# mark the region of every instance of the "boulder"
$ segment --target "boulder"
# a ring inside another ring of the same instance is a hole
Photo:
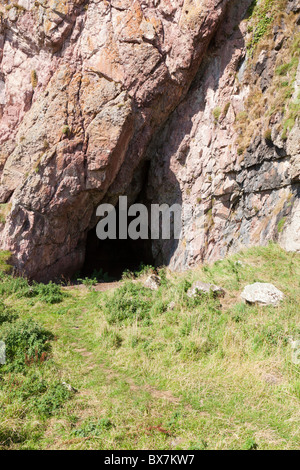
[[[213,284],[205,283],[200,281],[196,281],[188,291],[187,294],[190,297],[194,297],[198,295],[214,293],[212,294],[217,297],[222,297],[225,295],[225,291],[220,287]]]
[[[176,305],[175,301],[171,301],[169,305],[168,306],[168,310],[171,311],[175,309]]]
[[[246,302],[251,304],[268,305],[277,305],[284,299],[284,294],[273,285],[268,283],[254,283],[254,284],[246,286],[243,291],[241,295],[242,299]]]
[[[69,384],[65,382],[62,382],[62,386],[64,387],[70,392],[75,393],[79,391],[73,387]]]
[[[144,286],[152,290],[157,290],[159,287],[161,283],[161,278],[158,276],[153,274],[148,277],[144,283]]]
[[[21,0],[23,8],[16,8],[17,1],[9,8],[0,1],[0,151],[0,204],[10,203],[10,211],[0,231],[0,248],[12,252],[12,262],[17,271],[35,280],[45,282],[65,276],[70,277],[84,265],[88,232],[96,227],[96,211],[100,203],[117,204],[118,195],[128,195],[131,201],[135,201],[143,183],[137,173],[147,165],[149,143],[186,95],[199,69],[208,47],[222,23],[229,0],[205,0],[201,2],[193,0],[169,0],[150,2],[122,0],[105,1],[75,0],[40,2]]]

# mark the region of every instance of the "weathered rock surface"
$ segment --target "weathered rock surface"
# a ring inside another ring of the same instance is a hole
[[[159,276],[152,274],[154,275],[150,275],[146,280],[145,279],[144,286],[152,290],[156,290],[160,287],[161,283],[161,279]]]
[[[119,194],[125,193],[155,131],[167,118],[186,93],[210,42],[224,14],[228,0],[207,0],[203,2],[184,0],[154,2],[132,1],[52,1],[25,2],[22,10],[12,8],[1,20],[2,87],[4,91],[0,131],[1,159],[3,169],[0,194],[2,203],[10,202],[12,206],[2,237],[2,246],[13,251],[15,267],[34,278],[45,279],[73,272],[81,266],[84,259],[86,233],[95,223],[95,209],[104,198],[115,201]]]
[[[254,283],[254,284],[246,286],[243,291],[241,295],[242,299],[244,299],[247,303],[254,304],[259,304],[267,306],[268,305],[278,305],[284,298],[284,294],[273,285],[266,283]]]
[[[277,117],[272,128],[272,142],[266,142],[261,133],[255,133],[242,159],[235,144],[238,133],[235,124],[253,85],[265,91],[271,84],[278,54],[266,49],[262,51],[250,82],[245,75],[247,27],[243,19],[252,0],[72,0],[19,0],[0,6],[0,175],[0,203],[6,206],[6,223],[0,223],[2,249],[10,250],[17,270],[39,281],[73,274],[84,264],[87,234],[96,224],[96,209],[100,202],[117,203],[118,195],[127,195],[134,202],[143,187],[148,203],[178,203],[188,205],[189,211],[182,214],[183,230],[179,241],[154,241],[152,248],[155,261],[175,269],[184,269],[201,261],[216,259],[243,246],[266,243],[269,239],[280,239],[293,250],[300,251],[297,202],[299,195],[299,155],[300,125],[298,120],[285,142],[275,129],[282,116]],[[280,52],[286,45],[285,24],[274,32],[274,49]],[[289,1],[287,12],[296,17],[297,2]],[[139,177],[148,160],[150,167],[146,182]],[[286,222],[279,237],[278,223],[284,218]],[[295,84],[295,100],[299,83],[299,68]]]
[[[201,282],[202,281],[196,281],[192,286],[187,292],[187,296],[189,297],[193,297],[204,294],[212,294],[217,297],[222,297],[226,294],[225,293],[224,289],[219,286],[213,284]]]
[[[296,122],[286,140],[282,140],[282,131],[278,130],[283,116],[279,113],[270,121],[271,141],[266,140],[262,117],[274,92],[273,84],[264,93],[270,94],[264,99],[262,80],[276,78],[275,70],[281,55],[265,50],[257,55],[258,65],[254,65],[249,69],[245,55],[247,36],[246,26],[241,20],[248,2],[231,2],[226,16],[215,37],[213,44],[209,49],[187,96],[177,108],[159,134],[149,152],[151,163],[148,190],[148,199],[156,203],[183,204],[190,209],[183,214],[183,228],[181,238],[178,242],[154,241],[153,246],[154,253],[160,264],[168,264],[172,269],[181,270],[205,260],[213,261],[224,257],[228,254],[253,245],[266,244],[271,240],[282,242],[282,246],[300,252],[299,235],[300,231],[299,216],[300,175],[299,171],[300,157],[300,118]],[[246,107],[248,100],[257,101],[257,107],[262,106],[258,114],[252,113],[249,126],[244,131],[245,136],[241,143],[242,147],[238,147],[239,121],[246,118],[249,111]],[[299,109],[299,90],[300,66],[298,66],[293,98]],[[274,29],[274,41],[270,44],[275,47],[279,32],[287,41],[283,27]],[[287,53],[284,44],[281,53]],[[257,100],[261,95],[262,104]]]

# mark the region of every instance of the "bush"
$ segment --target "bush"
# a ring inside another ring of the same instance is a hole
[[[51,416],[57,413],[62,406],[73,396],[73,392],[71,392],[65,387],[60,383],[55,383],[50,385],[46,392],[41,396],[35,399],[33,405],[35,412],[46,418]]]
[[[155,272],[155,268],[151,265],[146,265],[143,263],[141,263],[138,269],[134,271],[126,270],[124,271],[122,276],[123,280],[138,279],[138,278],[143,276],[152,274]]]
[[[75,429],[72,433],[74,436],[83,438],[102,435],[103,431],[111,429],[113,425],[109,419],[104,418],[94,422],[90,421],[86,422],[81,428]]]
[[[47,382],[40,373],[38,369],[30,369],[26,376],[17,375],[15,374],[9,377],[11,378],[6,382],[7,392],[14,401],[26,405],[27,410],[43,417],[49,417],[53,415],[73,396],[74,392],[65,387],[64,385],[56,380],[51,383]]]
[[[33,400],[38,396],[40,396],[46,392],[48,387],[47,382],[40,377],[40,375],[35,372],[29,374],[22,382],[12,394],[20,401]]]
[[[101,267],[99,270],[94,269],[91,276],[92,279],[96,279],[98,281],[111,282],[115,279],[113,277],[109,276],[109,275],[106,271],[105,273]]]
[[[92,290],[93,286],[96,286],[98,282],[97,278],[90,278],[87,277],[83,278],[78,278],[78,281],[82,283],[84,286],[90,290]]]
[[[16,320],[17,316],[13,310],[8,307],[0,300],[0,327],[3,323],[7,322],[11,322],[15,320]]]
[[[51,348],[49,342],[54,338],[53,334],[31,319],[19,320],[11,324],[9,323],[4,323],[0,331],[0,341],[5,341],[6,351],[6,357],[7,365],[17,369],[22,370],[25,365],[35,361],[36,362],[45,360],[47,355]]]
[[[149,295],[151,296],[151,292],[147,289],[138,284],[135,284],[131,282],[126,282],[121,288],[117,289],[111,297],[105,302],[105,313],[108,323],[112,324],[115,323],[121,323],[127,320],[130,322],[143,320],[150,317],[150,312],[153,302]]]
[[[39,300],[49,304],[53,304],[61,302],[66,295],[66,293],[62,292],[61,288],[62,287],[58,285],[51,282],[49,284],[45,284],[34,282],[31,286],[26,279],[21,277],[14,277],[6,275],[2,275],[0,279],[0,295],[11,295],[15,294],[17,298],[34,298],[38,301]]]
[[[40,284],[35,282],[32,286],[28,286],[27,290],[24,294],[24,296],[30,298],[35,297],[39,300],[49,304],[53,304],[61,302],[66,294],[62,292],[61,287],[58,285],[51,282],[47,284]]]
[[[2,296],[9,295],[18,294],[18,297],[21,297],[27,293],[29,287],[28,282],[25,278],[19,277],[15,277],[4,275],[3,277],[3,274],[0,278],[0,295]]]

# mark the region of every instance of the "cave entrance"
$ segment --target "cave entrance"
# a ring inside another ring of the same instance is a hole
[[[85,262],[82,271],[83,276],[87,277],[91,277],[95,271],[101,271],[116,280],[120,280],[125,270],[133,271],[138,270],[141,264],[154,266],[154,259],[152,253],[152,242],[149,230],[149,240],[143,240],[142,239],[134,240],[128,238],[125,240],[118,239],[119,229],[119,205],[116,206],[117,224],[117,239],[113,240],[109,239],[105,240],[100,240],[97,236],[96,231],[96,227],[89,231],[87,236]],[[146,191],[150,162],[143,162],[143,163],[137,171],[132,183],[136,196],[134,203],[144,203],[147,207],[147,202]],[[128,216],[127,228],[134,218]]]
[[[96,229],[95,228],[87,234],[86,253],[85,262],[82,270],[83,276],[91,277],[94,271],[102,271],[114,279],[120,279],[124,271],[127,270],[133,271],[138,269],[141,264],[150,265],[154,265],[151,249],[151,240],[108,240],[98,240],[96,233]]]
[[[141,264],[154,266],[154,260],[152,254],[151,239],[145,240],[132,240],[129,238],[125,240],[118,239],[114,240],[108,239],[103,241],[97,238],[96,227],[89,231],[87,236],[85,262],[82,271],[83,277],[90,277],[97,272],[101,271],[108,274],[110,278],[117,280],[121,278],[125,270],[133,271],[138,270]],[[117,219],[117,236],[119,232],[118,222],[119,220],[118,207],[116,207]],[[128,216],[128,226],[133,219]]]

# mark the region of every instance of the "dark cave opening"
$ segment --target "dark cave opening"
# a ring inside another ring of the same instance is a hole
[[[125,270],[134,271],[138,270],[142,264],[147,265],[155,265],[152,253],[152,244],[150,230],[148,230],[149,238],[148,240],[141,239],[133,240],[128,237],[126,240],[119,239],[119,204],[116,207],[116,226],[117,239],[112,239],[100,240],[97,236],[96,227],[89,231],[87,236],[85,260],[81,274],[85,277],[91,277],[95,272],[101,270],[102,273],[107,273],[110,278],[117,280],[121,278]],[[147,205],[146,191],[150,162],[146,160],[137,171],[134,179],[132,183],[132,189],[136,196],[134,201],[130,205],[128,201],[128,207],[135,203],[139,203]],[[127,216],[127,229],[134,218]]]
[[[133,271],[138,270],[141,264],[150,265],[154,265],[154,261],[152,255],[151,244],[151,240],[130,240],[132,239],[122,240],[118,239],[114,240],[101,240],[97,238],[96,229],[90,230],[87,237],[85,262],[82,271],[82,276],[91,277],[94,271],[102,270],[103,273],[107,273],[110,277],[117,280],[121,278],[124,271],[128,270]]]

